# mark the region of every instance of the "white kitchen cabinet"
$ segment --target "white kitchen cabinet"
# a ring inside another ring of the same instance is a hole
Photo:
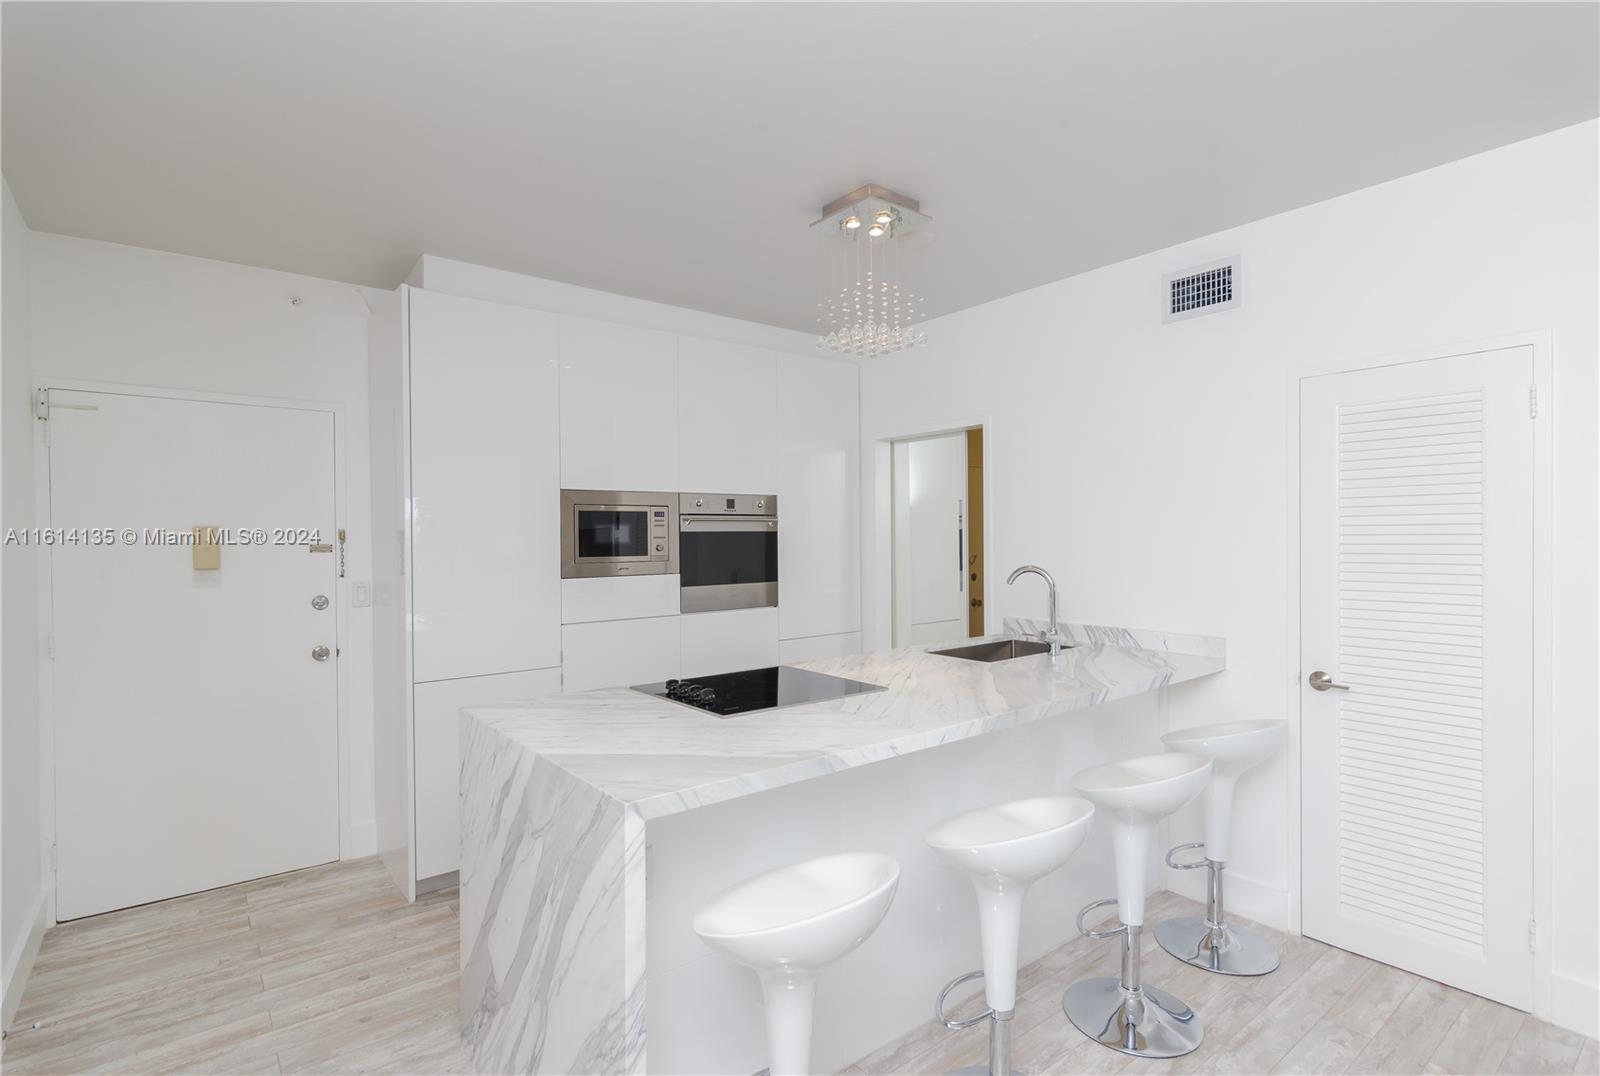
[[[457,712],[462,705],[554,693],[560,687],[559,422],[556,319],[546,312],[404,287],[376,302],[369,336],[374,564],[374,757],[379,851],[402,893],[411,898],[419,883],[457,869]]]
[[[560,471],[562,488],[579,489],[676,492],[679,488],[678,384],[678,338],[671,334],[629,326],[566,316],[560,317]]]
[[[692,677],[738,670],[768,667],[778,664],[778,610],[771,608],[758,608],[689,614],[682,616],[682,671]]]
[[[680,616],[574,624],[563,626],[563,692],[570,693],[659,681],[679,676],[680,666]]]
[[[861,652],[861,635],[858,631],[840,634],[781,640],[779,644],[779,663],[786,664],[846,656]]]
[[[416,761],[416,877],[421,882],[459,869],[459,714],[462,707],[533,699],[561,693],[561,669],[551,669],[415,684],[413,700]]]
[[[559,548],[558,393],[555,317],[535,310],[413,290],[410,303],[410,400],[414,679],[419,682],[551,667],[559,664]]]
[[[561,580],[562,610],[562,624],[669,616],[680,612],[680,575],[670,575],[568,579]]]
[[[679,461],[682,491],[742,494],[775,494],[778,480],[777,447],[778,361],[773,351],[693,337],[680,337],[678,359]]]
[[[778,360],[779,517],[780,636],[785,639],[832,635],[860,629],[860,539],[858,367],[851,362],[784,354]]]
[[[853,364],[722,343],[403,286],[375,303],[369,340],[374,561],[374,756],[379,850],[403,893],[457,868],[458,711],[465,706],[763,666],[850,651],[859,646],[857,379]],[[736,610],[679,617],[679,577],[560,580],[560,489],[565,488],[779,494],[781,609]]]

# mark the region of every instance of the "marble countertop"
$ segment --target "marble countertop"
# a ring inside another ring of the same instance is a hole
[[[800,667],[884,686],[885,691],[729,718],[721,718],[621,687],[532,701],[469,708],[465,713],[520,749],[540,756],[645,819],[660,817],[1014,726],[1220,672],[1226,665],[1222,639],[1070,624],[1060,625],[1070,647],[1054,665],[1046,654],[990,664],[938,656],[923,646],[796,663]],[[1006,633],[988,638],[1037,635],[1043,621],[1006,620]]]

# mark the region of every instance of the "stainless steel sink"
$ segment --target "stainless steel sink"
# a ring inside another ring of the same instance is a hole
[[[1008,639],[930,651],[936,655],[989,663],[1048,653],[1050,648],[1049,644],[1040,640]],[[1062,650],[1070,649],[1070,644],[1062,643]]]

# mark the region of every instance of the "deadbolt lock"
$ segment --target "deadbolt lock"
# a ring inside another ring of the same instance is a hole
[[[311,599],[311,604],[312,608],[319,611],[327,608],[329,604],[329,600],[326,595],[318,594]]]
[[[312,649],[311,655],[315,661],[322,662],[326,661],[329,657],[331,653],[329,646],[323,645],[318,645]]]

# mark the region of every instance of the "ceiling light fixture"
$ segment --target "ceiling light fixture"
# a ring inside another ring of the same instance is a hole
[[[927,335],[914,327],[923,318],[922,299],[910,290],[906,275],[914,259],[906,239],[929,221],[916,200],[870,183],[828,204],[812,226],[823,249],[819,257],[823,278],[818,313],[817,346],[864,358],[904,350],[927,342]],[[923,230],[911,244],[918,248],[930,236]],[[863,217],[873,222],[861,235]]]

